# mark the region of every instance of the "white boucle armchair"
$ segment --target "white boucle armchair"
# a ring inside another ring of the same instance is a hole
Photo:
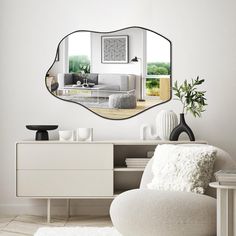
[[[152,160],[150,160],[143,174],[141,182],[140,189],[131,190],[123,193],[114,199],[111,205],[110,214],[113,224],[118,231],[124,236],[208,236],[216,235],[216,207],[215,190],[209,187],[204,195],[186,192],[176,192],[152,190],[147,189],[147,184],[151,182],[152,176],[151,168],[152,164]],[[220,170],[236,168],[236,163],[227,153],[222,150],[217,148],[217,156],[214,168],[214,172]],[[211,181],[215,181],[214,176]]]

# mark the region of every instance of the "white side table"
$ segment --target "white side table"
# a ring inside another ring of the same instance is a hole
[[[214,182],[209,184],[211,188],[216,188],[217,190],[217,236],[236,236],[236,185],[234,186],[219,185],[219,183],[218,182]]]

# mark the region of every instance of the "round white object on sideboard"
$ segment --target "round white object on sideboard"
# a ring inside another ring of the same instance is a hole
[[[76,137],[77,135],[76,140],[77,141],[92,141],[93,139],[93,128],[78,128],[77,130]]]
[[[173,129],[176,127],[178,123],[178,119],[176,114],[171,110],[162,110],[157,114],[156,119],[156,123],[157,133],[159,137],[163,140],[169,140],[170,135]]]
[[[72,130],[62,130],[64,131],[59,131],[59,140],[62,141],[74,141],[74,131]]]

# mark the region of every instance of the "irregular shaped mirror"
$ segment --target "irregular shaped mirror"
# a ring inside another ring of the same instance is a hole
[[[171,42],[163,36],[153,31],[140,27],[130,27],[125,29],[109,32],[77,31],[65,37],[59,44],[54,63],[48,71],[46,77],[46,85],[49,91],[55,96],[63,100],[76,103],[85,107],[100,116],[111,119],[126,119],[138,114],[150,108],[170,100],[171,96]]]

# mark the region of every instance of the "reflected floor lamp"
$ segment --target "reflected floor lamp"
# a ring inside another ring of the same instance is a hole
[[[140,99],[139,97],[138,101],[142,102],[146,101],[145,100],[143,96],[143,83],[142,68],[142,59],[137,57],[136,55],[132,60],[131,58],[131,62],[140,62]]]

